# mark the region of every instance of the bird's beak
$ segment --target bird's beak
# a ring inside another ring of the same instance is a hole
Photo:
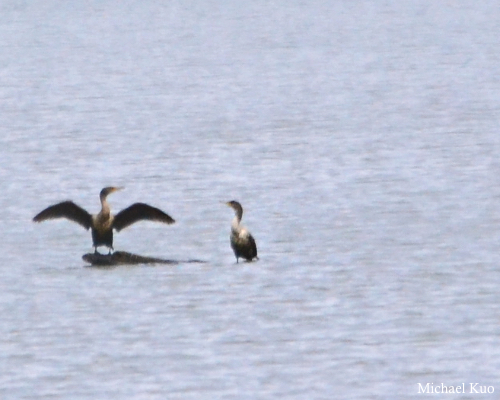
[[[124,187],[114,187],[113,190],[113,192],[119,191],[124,189]]]

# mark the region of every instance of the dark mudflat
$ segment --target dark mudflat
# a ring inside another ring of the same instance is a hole
[[[112,266],[127,265],[150,264],[167,264],[174,265],[182,263],[204,263],[204,261],[198,260],[189,260],[183,261],[143,256],[121,251],[116,251],[112,254],[88,253],[82,256],[82,259],[94,266]]]

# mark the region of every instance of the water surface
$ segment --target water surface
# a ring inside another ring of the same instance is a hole
[[[231,4],[224,2],[89,2],[79,5],[48,1],[35,5],[5,1],[0,12],[0,152],[2,257],[0,347],[4,362],[0,367],[0,395],[6,399],[88,399],[93,398],[164,399],[384,399],[419,398],[417,383],[456,385],[475,381],[499,391],[500,362],[499,178],[500,172],[498,27],[500,15],[497,3],[464,1],[459,3],[410,2],[290,2],[285,6],[265,1]],[[115,235],[115,249],[178,260],[201,259],[207,263],[97,269],[86,266],[80,256],[92,250],[90,234],[65,220],[33,224],[30,219],[44,207],[69,198],[94,213],[99,210],[98,193],[107,184],[126,187],[109,198],[114,211],[140,200],[162,208],[178,221],[172,226],[143,222]],[[260,262],[236,264],[228,242],[232,211],[220,202],[236,199],[244,204],[244,221],[258,241]]]

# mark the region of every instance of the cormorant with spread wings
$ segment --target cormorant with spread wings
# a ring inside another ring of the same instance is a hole
[[[33,218],[33,222],[41,222],[49,219],[64,218],[73,221],[87,229],[91,229],[93,244],[96,254],[98,246],[108,246],[110,254],[113,249],[113,229],[119,231],[141,220],[145,220],[156,221],[171,224],[176,221],[161,210],[144,203],[135,203],[113,216],[110,211],[109,205],[107,201],[107,196],[112,193],[121,189],[117,187],[106,187],[100,191],[101,210],[98,214],[92,215],[72,201],[66,201],[50,206],[42,211]]]

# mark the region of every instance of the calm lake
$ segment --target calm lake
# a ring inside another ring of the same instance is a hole
[[[1,275],[0,282],[0,398],[5,399],[395,399],[420,399],[419,385],[465,386],[466,394],[447,394],[446,399],[499,399],[500,358],[500,7],[496,1],[365,1],[217,2],[150,1],[22,2],[6,0],[0,4],[0,232]],[[98,193],[104,186],[125,186],[108,198],[114,213],[139,200],[162,209],[178,221],[172,226],[142,221],[115,235],[114,249],[182,261],[176,265],[144,265],[102,269],[90,267],[80,257],[93,250],[90,233],[65,219],[33,224],[32,217],[48,205],[70,199],[94,214],[100,210]],[[222,203],[235,199],[244,206],[243,222],[256,238],[260,261],[237,264],[228,241],[233,211]],[[495,390],[487,394],[469,393],[470,383]],[[205,263],[184,263],[193,258]]]

